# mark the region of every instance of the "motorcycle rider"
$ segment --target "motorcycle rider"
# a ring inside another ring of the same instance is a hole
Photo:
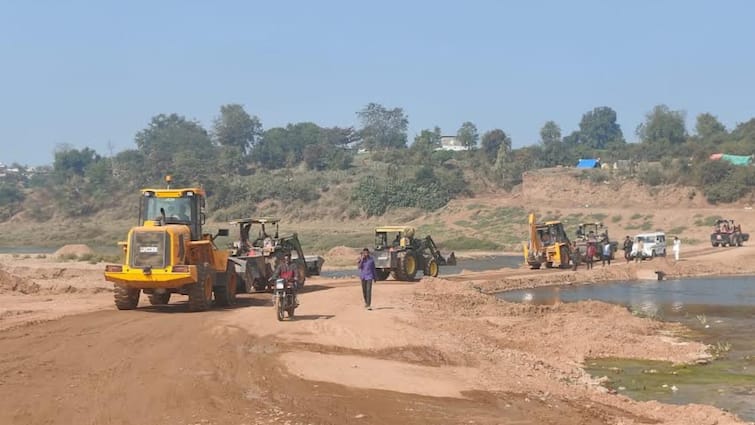
[[[283,261],[277,266],[275,271],[271,280],[280,278],[292,283],[292,287],[294,298],[294,303],[297,308],[299,304],[297,295],[298,291],[298,287],[299,273],[297,264],[293,264],[291,261],[291,253],[286,253],[283,258]]]

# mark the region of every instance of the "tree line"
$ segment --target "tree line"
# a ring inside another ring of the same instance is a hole
[[[238,179],[253,178],[274,170],[299,168],[313,171],[355,170],[360,167],[353,162],[360,151],[367,151],[371,160],[388,164],[387,172],[376,175],[361,176],[352,189],[351,198],[366,214],[379,215],[391,207],[409,206],[431,210],[441,207],[454,197],[470,193],[473,181],[485,181],[491,186],[509,189],[521,182],[523,172],[533,169],[574,165],[580,157],[600,157],[605,162],[627,160],[636,162],[656,161],[663,165],[640,177],[643,184],[651,185],[682,183],[699,187],[710,202],[731,202],[747,194],[755,180],[752,167],[737,167],[727,163],[707,160],[714,151],[750,156],[755,150],[755,118],[740,124],[730,131],[711,112],[697,115],[694,133],[690,134],[685,127],[685,113],[662,105],[655,106],[635,130],[639,143],[628,143],[617,121],[617,112],[608,106],[597,107],[583,114],[577,130],[564,136],[557,122],[547,121],[542,125],[539,143],[514,149],[511,138],[500,128],[489,129],[481,135],[473,121],[464,121],[453,135],[468,150],[461,152],[440,151],[442,133],[439,127],[420,130],[410,145],[408,137],[409,116],[399,107],[389,108],[371,102],[356,112],[360,127],[323,127],[311,122],[294,123],[265,130],[260,119],[250,114],[239,104],[222,105],[210,128],[175,113],[156,115],[134,138],[135,147],[107,157],[90,148],[76,149],[64,144],[57,148],[49,172],[27,177],[6,177],[0,184],[0,218],[6,219],[24,208],[34,219],[45,220],[52,215],[43,205],[51,198],[62,214],[73,217],[87,215],[112,206],[113,195],[160,183],[166,174],[173,175],[175,180],[189,184],[203,184],[209,191],[222,192],[250,186]],[[272,187],[240,200],[251,201],[296,196],[311,200],[317,199],[307,187],[307,193],[293,185],[278,189]],[[219,206],[226,206],[241,199],[227,195],[218,197]],[[47,192],[48,196],[29,196],[35,192]]]

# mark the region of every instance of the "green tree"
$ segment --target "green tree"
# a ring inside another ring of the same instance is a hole
[[[362,125],[360,132],[362,141],[363,147],[370,150],[405,148],[407,144],[407,139],[408,119],[402,108],[387,109],[382,105],[375,103],[370,103],[357,113]]]
[[[487,162],[491,163],[495,162],[499,151],[502,146],[506,146],[505,149],[511,151],[512,141],[502,129],[495,129],[485,133],[482,138],[481,143],[481,152]]]
[[[547,145],[561,142],[561,129],[558,124],[553,121],[547,121],[543,126],[540,131],[540,143],[547,146]]]
[[[135,138],[136,145],[146,160],[144,170],[152,180],[161,180],[165,174],[170,174],[175,177],[174,181],[181,184],[198,184],[207,182],[193,180],[193,176],[207,176],[211,174],[209,170],[215,167],[216,151],[210,139],[208,132],[198,123],[175,114],[166,115],[162,113],[152,118],[147,128],[138,132]]]
[[[579,125],[579,142],[594,149],[603,149],[612,144],[619,144],[624,143],[623,134],[618,123],[616,122],[617,116],[616,112],[609,107],[597,107],[590,111],[584,114]]]
[[[725,126],[719,121],[717,117],[709,113],[704,113],[697,116],[695,129],[698,136],[705,140],[710,140],[718,136],[725,135],[727,132]]]
[[[55,174],[64,179],[76,175],[83,176],[87,167],[92,163],[100,160],[100,156],[94,150],[87,147],[81,150],[75,149],[69,145],[65,144],[57,146],[54,156],[53,167]]]
[[[645,122],[639,125],[636,133],[644,143],[658,144],[679,145],[685,142],[687,135],[685,127],[685,113],[682,111],[672,111],[665,105],[657,105],[646,116]]]
[[[471,122],[468,121],[463,123],[457,132],[457,139],[468,151],[476,147],[479,139],[478,131],[475,125]]]
[[[432,151],[437,148],[441,146],[441,132],[440,128],[436,126],[433,130],[423,129],[420,134],[415,137],[414,142],[412,146],[420,150],[425,151]]]
[[[247,155],[250,151],[262,133],[262,125],[258,117],[249,115],[244,109],[242,105],[236,104],[221,105],[220,114],[213,122],[213,133],[214,139],[220,146],[237,148],[242,154]]]

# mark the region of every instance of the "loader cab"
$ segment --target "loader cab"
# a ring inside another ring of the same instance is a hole
[[[558,243],[569,243],[569,240],[565,232],[561,222],[546,222],[545,224],[537,226],[537,235],[544,246],[549,246]]]
[[[200,240],[202,236],[202,225],[205,221],[204,209],[205,205],[204,190],[197,188],[187,189],[143,189],[140,205],[139,222],[140,226],[151,225],[165,225],[176,224],[189,226],[191,233],[191,240]]]

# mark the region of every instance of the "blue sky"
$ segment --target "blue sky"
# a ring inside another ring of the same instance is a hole
[[[0,9],[0,162],[30,165],[51,164],[56,145],[69,144],[77,148],[91,147],[104,155],[135,147],[133,137],[158,113],[177,113],[199,121],[208,129],[222,104],[242,103],[250,114],[259,116],[265,129],[306,120],[325,126],[358,126],[355,112],[371,101],[404,109],[410,118],[410,140],[422,129],[440,126],[444,134],[454,134],[463,121],[474,121],[481,133],[499,127],[512,137],[515,147],[537,143],[543,122],[554,119],[566,135],[577,128],[581,115],[597,106],[612,106],[627,140],[635,141],[634,129],[657,103],[687,112],[688,130],[692,131],[696,114],[711,112],[730,128],[755,116],[755,3],[746,1],[495,1],[306,1],[1,1]]]

